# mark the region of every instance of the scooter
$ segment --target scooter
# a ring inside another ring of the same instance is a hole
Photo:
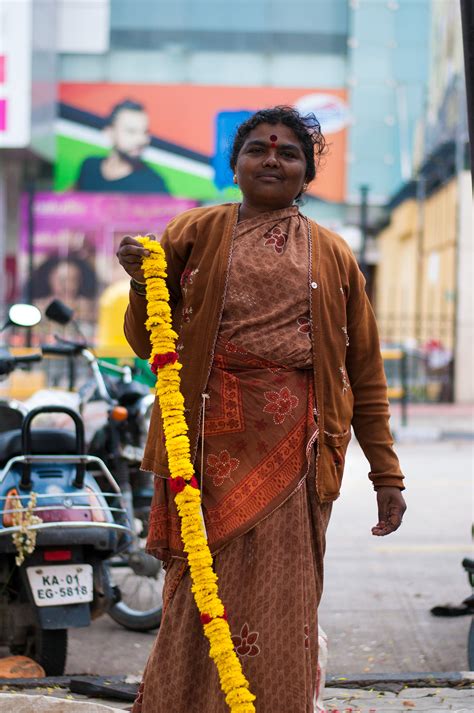
[[[120,486],[127,511],[135,533],[134,541],[127,551],[111,560],[110,565],[113,577],[121,592],[121,599],[108,613],[118,623],[131,630],[144,631],[156,628],[161,624],[162,606],[161,593],[164,575],[160,561],[144,552],[144,547],[147,534],[153,486],[152,474],[139,470],[154,399],[147,386],[137,381],[130,366],[120,366],[98,359],[83,337],[78,340],[60,338],[56,334],[56,344],[42,346],[43,355],[67,357],[70,361],[81,357],[90,365],[91,377],[79,390],[81,413],[91,400],[101,400],[107,405],[107,419],[94,433],[88,446],[89,454],[99,457],[107,466]],[[55,299],[47,308],[45,314],[51,320],[62,325],[74,323],[72,309]],[[104,375],[103,370],[111,371],[113,376]]]
[[[85,453],[84,429],[82,419],[77,412],[62,406],[44,406],[29,411],[24,417],[20,427],[0,433],[0,644],[9,647],[11,653],[30,656],[43,666],[47,675],[63,675],[66,660],[68,628],[88,626],[92,619],[109,610],[121,597],[111,578],[106,560],[129,547],[133,537],[122,502],[120,488],[102,460]],[[56,429],[32,429],[33,420],[43,413],[66,413],[74,423],[75,433]],[[15,357],[4,347],[0,353],[0,375],[6,376],[19,366],[41,359],[41,354]],[[10,311],[10,323],[31,327],[34,322],[28,323]],[[107,485],[107,490],[99,487],[93,473],[99,471]]]

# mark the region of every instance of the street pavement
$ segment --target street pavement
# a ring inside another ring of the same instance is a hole
[[[448,603],[460,604],[471,592],[466,575],[461,566],[462,558],[471,555],[472,497],[474,441],[454,441],[398,444],[397,449],[406,479],[406,497],[408,508],[400,530],[384,538],[376,538],[369,533],[377,518],[375,499],[367,480],[368,464],[356,443],[349,450],[341,498],[334,505],[327,541],[325,589],[320,609],[320,623],[329,636],[329,671],[336,673],[384,672],[461,671],[467,669],[466,642],[471,617],[437,618],[429,614],[432,606]]]
[[[341,498],[335,503],[328,532],[325,589],[320,609],[320,622],[329,637],[329,655],[328,672],[332,674],[464,671],[468,669],[466,651],[469,617],[437,618],[429,614],[432,606],[448,603],[458,604],[472,592],[460,561],[471,553],[473,441],[460,440],[419,443],[400,443],[397,448],[407,482],[406,497],[408,508],[403,524],[398,532],[384,538],[374,538],[369,531],[377,520],[375,495],[367,478],[368,465],[357,443],[350,445]],[[107,617],[102,617],[87,629],[71,630],[67,673],[72,674],[138,674],[142,671],[156,632],[140,633],[127,632]],[[111,655],[104,656],[104,642]]]
[[[474,711],[474,690],[467,688],[407,688],[399,692],[339,688],[327,688],[324,700],[324,713],[403,713],[421,711],[425,713],[444,713],[448,711],[455,713],[468,713]],[[0,693],[0,713],[76,713],[111,713],[130,710],[130,702],[118,702],[111,699],[86,699],[82,696],[72,695],[65,689],[56,688],[47,690],[41,689],[24,691],[20,694]],[[286,713],[301,713],[301,711],[289,711]],[[188,713],[200,713],[191,709]],[[270,713],[265,710],[260,713]]]
[[[440,685],[421,688],[401,685],[372,686],[372,691],[356,681],[365,675],[390,681],[409,673],[422,679],[430,673],[467,671],[467,637],[471,617],[437,618],[429,613],[433,606],[449,603],[458,605],[472,592],[460,560],[471,555],[472,491],[474,468],[474,429],[472,425],[472,409],[465,407],[455,410],[444,407],[434,412],[414,407],[407,426],[396,447],[406,477],[408,509],[400,531],[384,538],[374,538],[369,530],[377,521],[376,499],[367,476],[368,463],[355,440],[349,448],[341,497],[334,505],[327,540],[325,588],[320,608],[320,623],[329,637],[328,685],[325,697],[326,711],[333,713],[383,713],[387,711],[474,711],[474,693],[472,688]],[[120,675],[139,679],[157,632],[135,633],[126,631],[107,617],[102,617],[87,629],[71,630],[67,674]],[[131,704],[101,701],[118,709],[126,709]],[[399,416],[395,410],[393,421],[394,432],[399,425]],[[50,695],[64,695],[51,690]]]
[[[453,711],[457,713],[465,713],[474,711],[474,689],[432,688],[406,688],[398,693],[393,692],[355,689],[343,689],[327,688],[324,700],[325,709],[326,713],[387,713],[391,711],[399,713],[410,711],[424,711],[428,713],[440,713],[446,711]]]

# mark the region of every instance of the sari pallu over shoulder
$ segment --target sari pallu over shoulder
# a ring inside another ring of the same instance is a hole
[[[204,452],[200,440],[196,469],[203,482],[203,510],[210,549],[213,555],[233,539],[250,530],[274,511],[290,496],[309,473],[312,447],[318,434],[313,412],[312,371],[292,369],[278,363],[264,360],[230,343],[219,339],[208,385],[204,426]],[[166,478],[157,478],[155,485],[155,499],[151,510],[147,551],[166,561],[170,556],[183,557],[178,516]],[[204,462],[203,474],[199,465]]]

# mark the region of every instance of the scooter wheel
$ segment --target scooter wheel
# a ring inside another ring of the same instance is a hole
[[[162,607],[157,607],[156,609],[142,612],[132,609],[123,602],[118,602],[108,612],[110,617],[117,623],[129,630],[139,632],[149,631],[157,628],[161,625],[162,611]]]
[[[471,623],[468,636],[468,662],[470,671],[474,671],[474,618],[473,616]]]
[[[115,622],[132,631],[142,632],[156,629],[161,625],[162,611],[162,590],[164,582],[164,572],[161,562],[140,549],[122,555],[109,562],[109,568],[112,583],[120,594],[115,603],[108,612],[110,616]]]
[[[47,676],[60,676],[64,674],[67,655],[68,637],[68,633],[67,629],[52,630],[42,629],[38,627],[29,632],[26,643],[21,649],[17,648],[12,653],[27,655],[43,667]]]

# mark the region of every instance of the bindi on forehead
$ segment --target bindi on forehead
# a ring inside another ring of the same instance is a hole
[[[270,143],[271,147],[276,147],[276,143],[278,139],[278,136],[275,134],[271,134],[269,138],[270,138]]]

